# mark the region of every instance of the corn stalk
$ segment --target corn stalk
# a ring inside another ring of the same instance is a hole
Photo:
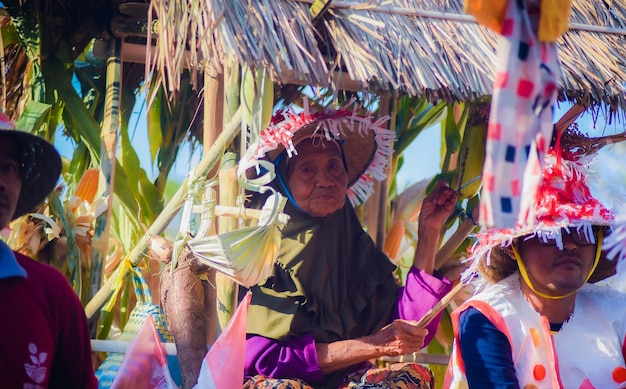
[[[216,272],[217,304],[217,315],[218,333],[221,333],[228,323],[237,306],[238,296],[238,285],[232,280],[220,272]],[[219,173],[219,195],[220,205],[228,206],[232,206],[236,205],[239,190],[236,175],[236,159],[234,154],[229,153],[222,163]],[[226,216],[221,216],[218,220],[218,230],[220,234],[226,232],[235,230],[237,227],[237,218]]]

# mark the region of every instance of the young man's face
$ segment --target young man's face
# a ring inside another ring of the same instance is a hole
[[[559,249],[553,239],[543,243],[538,237],[517,240],[517,248],[526,268],[529,279],[535,289],[542,293],[552,296],[563,296],[578,290],[586,281],[593,267],[597,245],[572,228],[570,232],[562,231],[563,249]],[[597,242],[597,236],[594,241]]]
[[[0,136],[0,229],[5,228],[13,218],[18,201],[21,188],[20,166],[17,155],[17,146],[10,137],[4,137]]]

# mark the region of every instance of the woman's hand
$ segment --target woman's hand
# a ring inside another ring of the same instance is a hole
[[[427,329],[416,326],[417,321],[397,319],[380,330],[376,333],[366,338],[379,350],[379,356],[399,356],[419,351],[424,345],[425,338],[428,333]]]
[[[457,199],[457,193],[449,187],[447,183],[443,181],[438,181],[436,186],[432,192],[423,200],[422,207],[419,216],[419,229],[433,229],[439,231],[448,218],[454,210]]]
[[[374,334],[360,338],[347,340],[326,344],[316,344],[316,348],[320,370],[325,374],[369,360],[385,356],[396,356],[408,354],[420,350],[423,346],[428,330],[416,326],[416,321],[397,319]]]
[[[418,241],[413,260],[413,266],[429,274],[433,274],[434,268],[435,257],[439,244],[441,229],[445,222],[454,210],[457,199],[457,193],[452,189],[444,181],[439,181],[434,189],[423,201],[421,211],[419,216],[418,233]]]

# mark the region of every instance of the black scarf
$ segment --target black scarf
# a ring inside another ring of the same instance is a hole
[[[271,275],[264,284],[252,288],[252,299],[248,315],[248,333],[280,340],[312,333],[317,343],[327,343],[369,335],[390,322],[395,306],[399,287],[393,275],[395,267],[383,253],[377,249],[369,236],[363,229],[353,208],[346,198],[346,205],[341,209],[323,218],[312,217],[296,210],[289,202],[284,210],[292,217],[282,233],[280,254]],[[336,387],[350,369],[327,375],[324,387]]]

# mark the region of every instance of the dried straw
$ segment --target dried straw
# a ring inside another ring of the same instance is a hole
[[[273,80],[280,83],[300,82],[317,86],[335,87],[340,84],[339,75],[345,73],[363,89],[398,92],[450,101],[471,100],[491,94],[497,35],[474,21],[472,17],[463,13],[463,2],[459,0],[409,0],[333,1],[319,24],[313,25],[308,10],[314,0],[220,0],[205,2],[191,2],[180,0],[155,0],[150,3],[159,19],[157,61],[154,70],[161,74],[169,88],[177,88],[185,48],[192,50],[191,62],[216,73],[222,73],[222,64],[231,61],[266,69]],[[570,22],[571,30],[558,40],[562,64],[561,99],[591,105],[606,103],[614,107],[626,107],[622,84],[626,77],[626,28],[626,5],[620,2],[591,2],[587,0],[573,0]]]

